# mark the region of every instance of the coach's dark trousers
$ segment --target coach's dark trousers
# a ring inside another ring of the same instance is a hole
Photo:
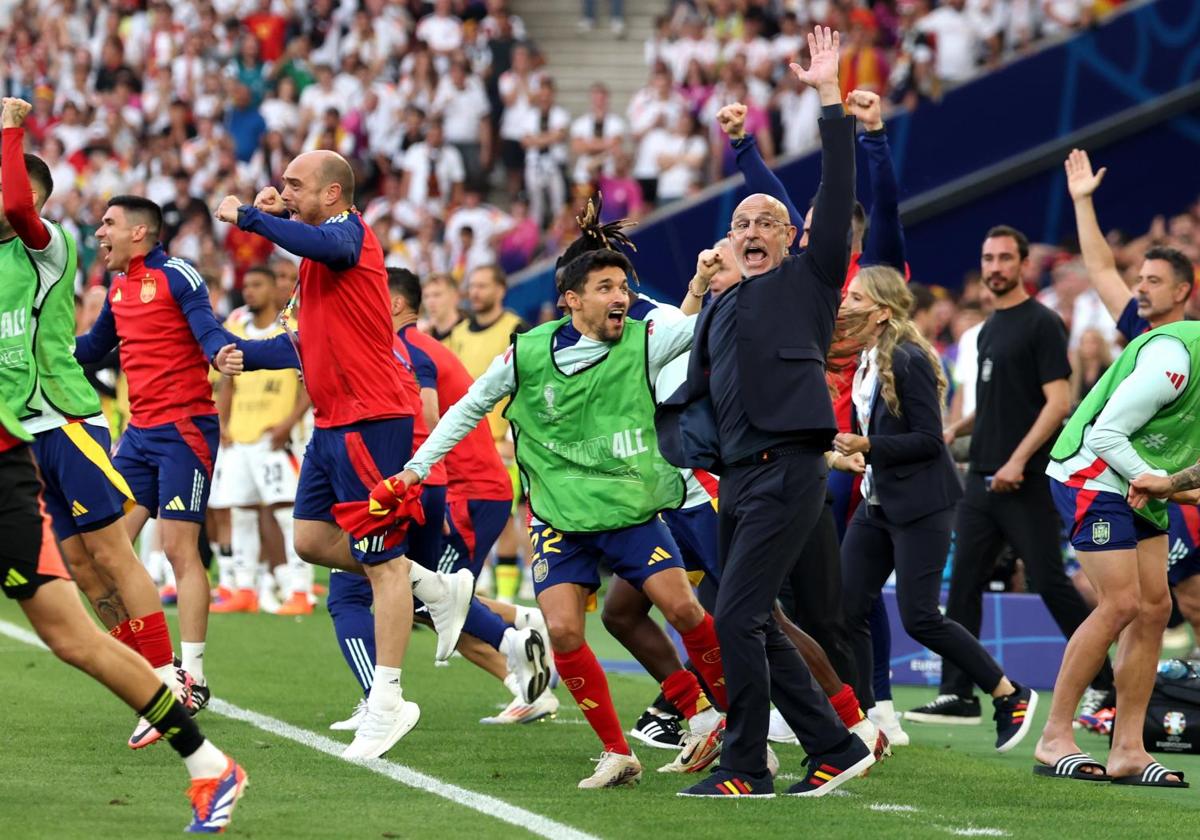
[[[870,614],[884,584],[894,568],[899,611],[905,630],[911,637],[941,656],[944,663],[953,662],[963,669],[973,682],[991,694],[1005,674],[972,634],[939,611],[941,579],[949,547],[954,506],[900,525],[889,520],[881,507],[863,502],[856,511],[842,543],[842,569],[845,581],[845,614],[857,663],[855,691],[865,709],[874,706],[873,676],[874,669]]]
[[[750,466],[726,468],[720,487],[719,526],[722,572],[715,617],[721,648],[729,702],[726,733],[720,761],[721,770],[760,775],[767,772],[766,761],[769,703],[773,701],[809,755],[830,752],[848,735],[827,698],[815,683],[806,663],[772,618],[773,608],[784,579],[792,569],[798,547],[805,545],[825,503],[826,467],[823,453],[813,451]]]
[[[840,555],[839,534],[835,518],[833,497],[828,492],[819,516],[782,587],[779,598],[784,613],[821,646],[838,676],[846,683],[855,684],[856,663],[849,643],[842,608],[843,583]]]
[[[1027,576],[1042,599],[1065,638],[1069,639],[1091,611],[1066,575],[1060,543],[1063,524],[1050,495],[1049,482],[1040,465],[1026,468],[1024,482],[1019,490],[1009,493],[993,493],[986,488],[982,473],[969,472],[965,482],[965,495],[959,504],[955,528],[956,548],[946,614],[978,638],[981,627],[983,591],[993,571],[996,559],[1005,543],[1011,545],[1024,562]],[[972,695],[972,678],[951,662],[944,661],[940,693],[968,697]],[[1092,686],[1106,691],[1113,687],[1113,672],[1107,659]]]

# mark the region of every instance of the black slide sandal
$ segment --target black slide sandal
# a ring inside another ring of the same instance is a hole
[[[1169,788],[1189,788],[1190,784],[1184,781],[1184,772],[1176,770],[1170,770],[1156,761],[1152,761],[1145,767],[1141,773],[1113,778],[1112,784]],[[1178,781],[1167,779],[1168,774],[1177,776]]]
[[[1107,774],[1105,767],[1089,755],[1085,753],[1076,753],[1063,756],[1052,766],[1039,763],[1033,767],[1033,773],[1040,776],[1098,782],[1110,782],[1115,780]],[[1098,774],[1084,772],[1088,768],[1097,768],[1102,772]]]

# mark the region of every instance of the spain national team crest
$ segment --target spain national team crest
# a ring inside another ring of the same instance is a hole
[[[1187,721],[1186,717],[1182,712],[1176,711],[1168,711],[1163,718],[1163,725],[1165,733],[1171,736],[1179,736],[1183,735],[1187,727]]]
[[[1096,545],[1104,545],[1109,542],[1111,535],[1110,523],[1104,520],[1098,520],[1092,524],[1092,542]]]
[[[143,278],[141,282],[140,299],[142,303],[148,303],[154,300],[156,293],[156,280],[153,278]]]
[[[543,583],[548,575],[548,561],[544,558],[538,558],[533,565],[533,576],[536,583]]]

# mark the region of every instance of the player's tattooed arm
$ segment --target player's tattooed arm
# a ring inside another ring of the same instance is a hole
[[[1174,474],[1169,477],[1171,489],[1171,493],[1200,489],[1200,463]]]

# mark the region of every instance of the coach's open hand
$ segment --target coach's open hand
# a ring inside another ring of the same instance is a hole
[[[277,189],[273,186],[268,186],[259,191],[254,201],[255,208],[272,215],[281,216],[286,215],[287,209],[283,202],[282,198]]]
[[[23,99],[11,97],[4,97],[2,101],[2,112],[0,112],[0,127],[7,128],[15,128],[22,127],[25,120],[32,109],[32,105]]]
[[[243,353],[233,342],[222,347],[213,359],[213,366],[221,373],[228,376],[236,376],[241,374],[244,368],[244,360]]]
[[[242,206],[243,202],[235,196],[231,195],[227,195],[220,203],[216,211],[215,215],[218,220],[232,224],[236,224],[238,217],[238,209]]]
[[[1068,190],[1072,200],[1077,202],[1091,197],[1101,184],[1106,172],[1106,168],[1102,168],[1094,173],[1087,152],[1074,148],[1065,162]]]
[[[744,124],[747,112],[747,106],[741,103],[732,103],[721,108],[716,115],[717,122],[722,131],[733,141],[738,141],[745,136]]]
[[[827,27],[816,26],[811,34],[806,35],[811,59],[809,68],[805,70],[800,64],[790,63],[790,68],[798,80],[804,84],[817,89],[823,106],[841,104],[841,93],[838,83],[840,37],[838,31],[832,31]]]

